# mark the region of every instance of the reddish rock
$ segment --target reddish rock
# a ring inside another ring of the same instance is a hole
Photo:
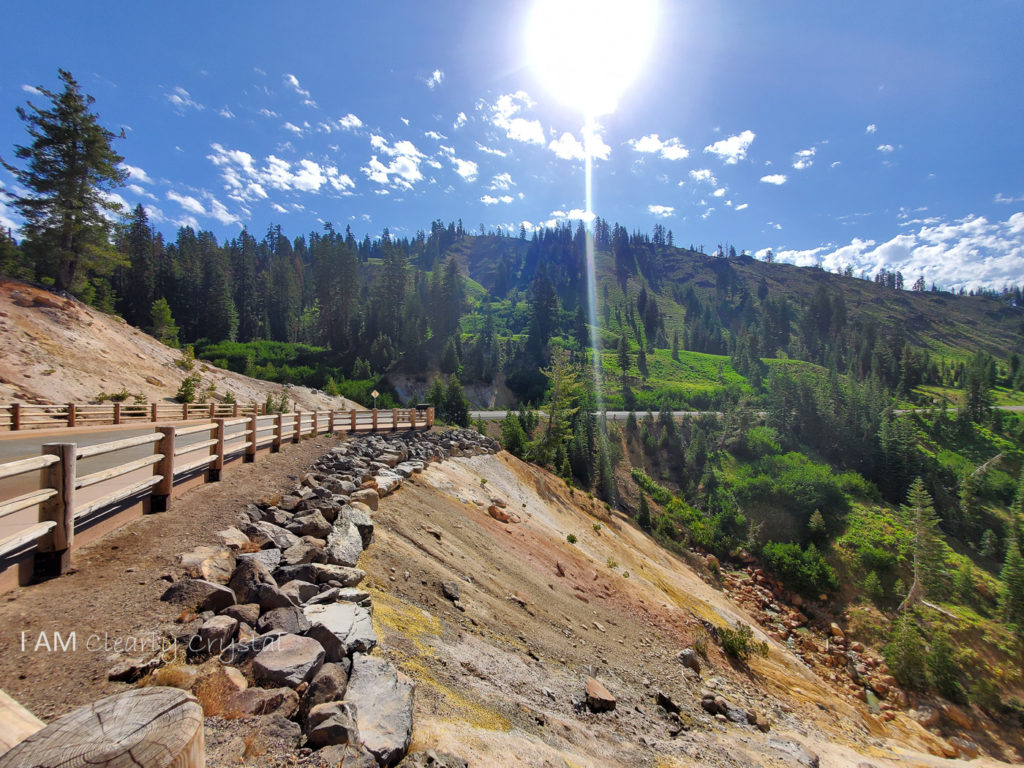
[[[503,523],[507,523],[511,522],[511,517],[504,509],[496,505],[493,504],[488,507],[488,512],[491,517]]]
[[[610,711],[615,709],[616,705],[616,699],[602,684],[592,677],[586,678],[586,702],[591,711],[596,712]]]

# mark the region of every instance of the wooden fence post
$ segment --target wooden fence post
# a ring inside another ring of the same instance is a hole
[[[281,448],[283,432],[283,414],[277,413],[275,419],[274,439],[270,450],[275,453],[279,452]]]
[[[393,407],[392,412],[392,431],[397,431],[398,427],[398,409]]]
[[[427,410],[427,429],[432,428],[434,421],[434,408],[430,406]]]
[[[248,428],[251,432],[250,439],[246,442],[250,442],[250,445],[246,447],[244,461],[246,463],[251,463],[255,461],[258,423],[258,415],[254,413],[249,418]]]
[[[60,460],[43,471],[43,486],[57,490],[57,495],[40,505],[39,514],[40,522],[53,519],[57,524],[51,535],[39,540],[38,552],[44,555],[37,564],[39,570],[47,575],[58,575],[66,573],[70,567],[70,558],[74,537],[75,482],[77,445],[68,443],[50,443],[42,445],[42,453],[58,456]]]
[[[415,431],[416,425],[416,419],[417,411],[414,407],[409,409],[410,423],[410,429]]]
[[[183,403],[182,410],[182,416],[183,420],[189,420],[189,409],[190,411],[189,403],[185,402],[187,403]]]
[[[378,412],[375,407],[372,412],[372,431],[376,433],[378,426]]]
[[[297,409],[294,412],[294,426],[292,442],[296,443],[300,442],[302,434],[302,414],[301,410]]]
[[[319,421],[319,412],[315,410],[312,413],[312,436],[315,437],[318,435]]]
[[[122,402],[114,402],[113,418],[113,422],[116,426],[121,423],[121,418],[122,414],[121,412],[122,406]]]
[[[332,408],[328,413],[328,433],[333,435],[335,432],[335,412]]]
[[[73,403],[69,403],[67,406],[67,424],[68,428],[76,426],[76,415],[77,417],[76,405]]]
[[[220,481],[224,463],[225,423],[225,418],[216,418],[214,421],[216,428],[214,437],[217,441],[213,447],[215,451],[216,459],[212,464],[209,471],[209,481]]]
[[[17,402],[11,404],[11,431],[19,431],[21,427],[21,414],[22,404]]]
[[[350,432],[354,434],[356,431],[356,413],[355,409],[350,409],[350,417],[351,421]]]
[[[156,452],[162,454],[161,460],[155,465],[154,474],[161,474],[161,480],[153,487],[150,510],[154,512],[166,511],[170,503],[170,498],[173,487],[174,476],[175,426],[163,426],[156,429],[163,436],[156,444]]]
[[[157,412],[158,407],[156,401],[151,404],[151,421],[155,423],[158,417],[158,410]]]
[[[233,418],[237,418],[238,416],[239,406],[237,402],[236,401],[233,405],[232,419]]]

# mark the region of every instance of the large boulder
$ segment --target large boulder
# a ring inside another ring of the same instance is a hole
[[[276,587],[277,583],[264,563],[254,559],[241,559],[234,570],[227,586],[233,590],[239,603],[258,603],[258,587],[265,584]]]
[[[361,654],[354,654],[351,674],[345,700],[355,705],[357,723],[363,744],[377,759],[382,766],[395,766],[404,756],[408,749],[412,733],[413,683],[403,674],[397,671],[389,661]]]
[[[282,554],[280,563],[287,566],[292,565],[296,565],[315,562],[322,563],[328,562],[327,552],[322,547],[311,544],[305,541],[300,542],[286,550]]]
[[[344,519],[356,527],[362,539],[364,550],[372,543],[374,530],[374,524],[368,512],[368,508],[361,504],[357,506],[351,505],[346,505],[342,508],[336,521],[336,526],[339,520]]]
[[[282,558],[282,553],[280,549],[274,548],[271,548],[249,553],[239,553],[236,557],[237,562],[241,562],[245,560],[254,560],[259,561],[271,574],[279,565]]]
[[[360,740],[354,704],[342,701],[333,701],[316,705],[309,710],[306,725],[307,738],[310,745],[316,747],[341,744],[359,744]]]
[[[272,523],[264,521],[258,521],[243,526],[243,532],[255,543],[262,548],[275,547],[284,551],[299,541],[299,537],[285,529]]]
[[[190,650],[200,655],[219,655],[230,645],[239,624],[238,620],[226,615],[219,615],[209,619],[200,626],[197,633],[198,647],[193,647],[190,641]]]
[[[320,643],[326,651],[328,661],[337,662],[356,652],[365,653],[377,645],[377,638],[369,612],[354,603],[338,602],[331,604],[307,605],[303,610],[306,618],[311,626],[306,634]]]
[[[351,666],[347,659],[345,663],[325,663],[313,679],[302,696],[299,708],[299,718],[305,720],[308,713],[316,705],[343,699],[346,691],[349,677],[346,665]]]
[[[325,651],[317,641],[309,637],[303,637],[292,634],[285,634],[279,636],[256,655],[253,661],[253,675],[258,684],[269,686],[286,686],[294,688],[312,679],[320,669],[325,659]]]
[[[236,602],[236,596],[233,590],[220,584],[198,579],[185,578],[171,585],[163,594],[160,600],[191,609],[197,612],[211,611],[218,612]]]
[[[305,633],[311,626],[304,614],[302,609],[296,606],[276,608],[266,612],[259,619],[256,626],[257,631],[262,634],[274,631],[298,635]]]
[[[235,567],[235,553],[228,547],[199,546],[190,552],[178,555],[179,563],[186,571],[189,576],[193,578],[224,584],[228,582]]]
[[[330,564],[348,567],[355,567],[364,548],[363,538],[357,528],[347,517],[339,517],[327,538],[326,552],[327,560]]]
[[[319,587],[312,583],[296,580],[284,584],[279,588],[294,604],[299,605],[316,596],[320,593]]]
[[[380,495],[376,489],[372,488],[367,488],[358,490],[349,495],[352,502],[359,502],[366,505],[370,510],[375,511],[378,509]]]
[[[292,689],[287,687],[267,688],[251,687],[231,695],[226,702],[225,711],[235,716],[256,715],[269,715],[273,713],[278,713],[286,718],[290,718],[297,710],[299,705],[298,694]]]
[[[297,516],[288,524],[287,529],[294,534],[300,537],[305,536],[312,536],[323,539],[330,533],[332,527],[319,510],[314,510]]]
[[[600,682],[591,677],[587,677],[586,682],[586,702],[588,707],[594,712],[600,712],[614,710],[616,706],[616,699]]]

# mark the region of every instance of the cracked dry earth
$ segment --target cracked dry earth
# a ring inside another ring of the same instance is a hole
[[[904,715],[884,724],[823,683],[783,646],[770,641],[770,656],[753,660],[749,670],[732,666],[711,641],[700,675],[680,665],[677,653],[707,637],[704,621],[718,625],[751,618],[682,563],[601,504],[569,490],[554,477],[504,453],[434,463],[379,506],[375,543],[359,564],[368,571],[382,651],[418,682],[412,750],[434,748],[458,754],[479,766],[821,766],[956,765],[927,752],[936,738]],[[771,724],[767,731],[709,716],[700,705],[706,694],[713,694]],[[586,677],[595,676],[618,700],[614,712],[593,714],[583,704]],[[486,513],[492,498],[501,498],[522,522],[500,523]],[[680,708],[678,722],[655,704],[659,691]],[[458,589],[457,603],[444,594],[443,582],[454,582]],[[1004,765],[980,758],[971,765]],[[565,540],[570,533],[579,539],[574,547]]]

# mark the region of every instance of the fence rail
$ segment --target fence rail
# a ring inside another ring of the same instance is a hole
[[[0,519],[19,513],[28,518],[17,531],[0,539],[0,574],[11,565],[4,562],[47,554],[52,571],[63,574],[69,567],[76,533],[86,522],[113,510],[128,500],[149,502],[150,511],[163,511],[168,507],[176,480],[198,476],[208,481],[217,481],[226,463],[233,460],[254,461],[260,448],[277,452],[283,444],[326,433],[350,433],[383,430],[426,429],[433,425],[433,408],[360,411],[321,411],[263,415],[254,411],[229,418],[215,416],[204,423],[187,426],[159,426],[151,433],[79,447],[73,442],[43,444],[40,455],[0,464],[0,480],[38,473],[38,488],[5,498],[0,494]],[[84,473],[79,471],[78,461],[102,457],[107,466]],[[78,493],[90,487],[100,494],[95,498],[78,500]],[[72,422],[80,415],[72,408]],[[123,459],[125,450],[135,453]],[[58,406],[32,406],[38,409]]]
[[[90,403],[38,404],[15,402],[0,405],[0,430],[17,431],[38,428],[89,426],[143,422],[173,421],[199,419],[228,418],[265,413],[265,404],[242,404],[214,403],[196,404],[111,402],[98,404]]]

